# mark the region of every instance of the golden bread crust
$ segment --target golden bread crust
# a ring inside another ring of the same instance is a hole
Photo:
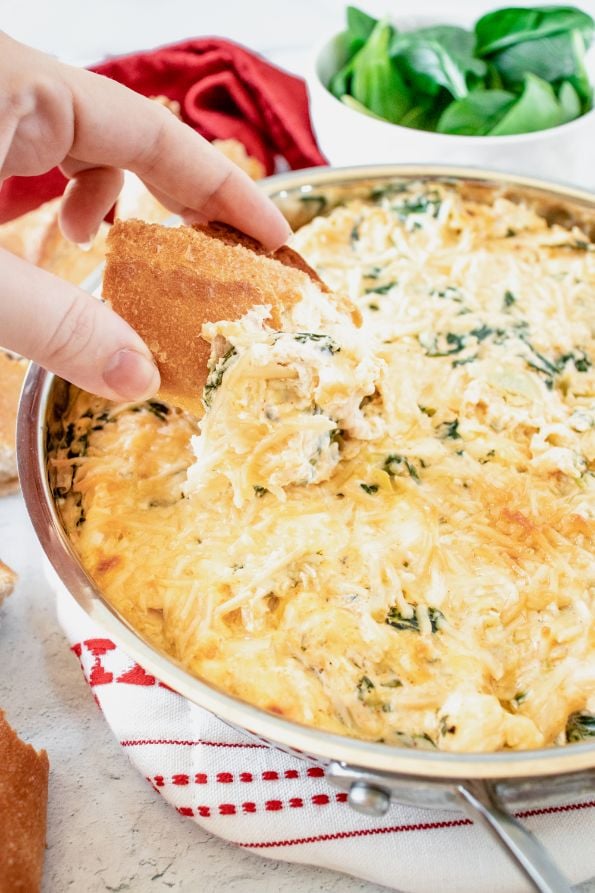
[[[286,266],[295,268],[303,272],[318,285],[321,291],[330,292],[328,287],[313,269],[298,252],[286,245],[282,246],[274,252],[269,254],[260,243],[230,225],[215,221],[207,225],[194,224],[192,228],[207,235],[218,239],[229,245],[241,245],[259,255],[275,259]]]
[[[64,237],[60,229],[59,218],[61,198],[56,198],[25,214],[0,226],[0,246],[33,264],[75,284],[81,284],[98,266],[104,259],[108,224],[102,223],[88,251]]]
[[[266,171],[264,166],[261,161],[247,154],[245,147],[242,142],[232,138],[225,140],[214,139],[211,144],[216,148],[231,161],[243,170],[251,179],[256,180],[263,179],[266,175]]]
[[[2,768],[0,775],[0,856],[0,893],[34,893],[40,889],[45,847],[49,765],[48,757],[45,751],[36,752],[32,746],[24,743],[6,721],[4,714],[0,710],[0,764]]]
[[[11,594],[17,579],[16,573],[9,567],[0,560],[0,605],[6,597]]]
[[[41,248],[40,255],[37,261],[39,267],[76,285],[82,284],[97,268],[104,261],[106,240],[109,229],[108,223],[102,223],[88,250],[82,248],[64,237],[59,226],[58,215],[49,226]]]
[[[279,257],[267,255],[257,242],[223,225],[171,228],[129,220],[115,222],[108,238],[108,257],[104,276],[103,295],[113,308],[136,329],[153,353],[161,374],[161,397],[201,415],[202,410],[200,398],[208,373],[210,346],[200,335],[202,323],[238,319],[255,305],[270,305],[272,325],[280,326],[283,312],[298,303],[313,281],[321,291],[327,289],[305,262],[290,249],[282,250]]]
[[[28,366],[27,361],[12,356],[0,350],[0,496],[7,493],[14,492],[18,487],[16,463],[16,421],[20,391]]]

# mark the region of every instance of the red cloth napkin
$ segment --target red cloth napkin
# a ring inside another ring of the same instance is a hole
[[[183,120],[209,140],[235,138],[244,144],[248,153],[262,161],[268,174],[274,172],[276,156],[283,156],[292,170],[327,163],[317,146],[309,120],[307,92],[303,80],[281,70],[240,46],[221,39],[194,39],[152,50],[115,58],[92,68],[95,72],[109,77],[146,96],[162,95],[179,102]],[[0,223],[18,216],[63,193],[67,181],[55,167],[47,173],[36,177],[13,177],[6,180],[0,190]]]

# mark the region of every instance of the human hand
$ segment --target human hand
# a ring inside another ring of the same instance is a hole
[[[108,79],[61,63],[0,33],[0,180],[12,175],[38,175],[58,165],[71,180],[63,199],[60,221],[64,234],[75,242],[89,242],[117,197],[122,184],[122,169],[133,170],[164,205],[190,222],[221,220],[247,232],[272,250],[284,242],[291,231],[281,214],[241,170],[163,107]],[[139,400],[152,395],[159,387],[159,375],[146,345],[120,317],[79,289],[0,250],[0,345],[30,358],[85,389],[114,400]]]

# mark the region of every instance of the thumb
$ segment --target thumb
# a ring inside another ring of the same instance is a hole
[[[135,401],[148,398],[157,391],[160,381],[159,373],[145,344],[132,328],[111,309],[77,287],[33,266],[5,251],[0,250],[0,345],[22,355],[88,391],[115,401]]]

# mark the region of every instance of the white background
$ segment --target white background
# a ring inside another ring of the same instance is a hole
[[[19,588],[0,611],[0,703],[11,721],[27,739],[48,750],[51,764],[48,847],[43,891],[157,891],[261,893],[380,893],[381,888],[322,870],[266,861],[215,839],[170,809],[133,770],[101,718],[56,622],[52,600],[41,573],[39,550],[19,496],[0,501],[0,556],[14,566],[20,575]],[[0,0],[0,27],[16,38],[76,64],[89,64],[102,58],[198,35],[223,35],[257,50],[288,69],[301,70],[313,46],[341,27],[344,3],[337,0],[149,0]],[[401,3],[362,2],[369,11],[421,11],[419,2]],[[456,0],[457,12],[464,6],[480,13],[483,2]],[[595,893],[595,882],[580,888]]]

